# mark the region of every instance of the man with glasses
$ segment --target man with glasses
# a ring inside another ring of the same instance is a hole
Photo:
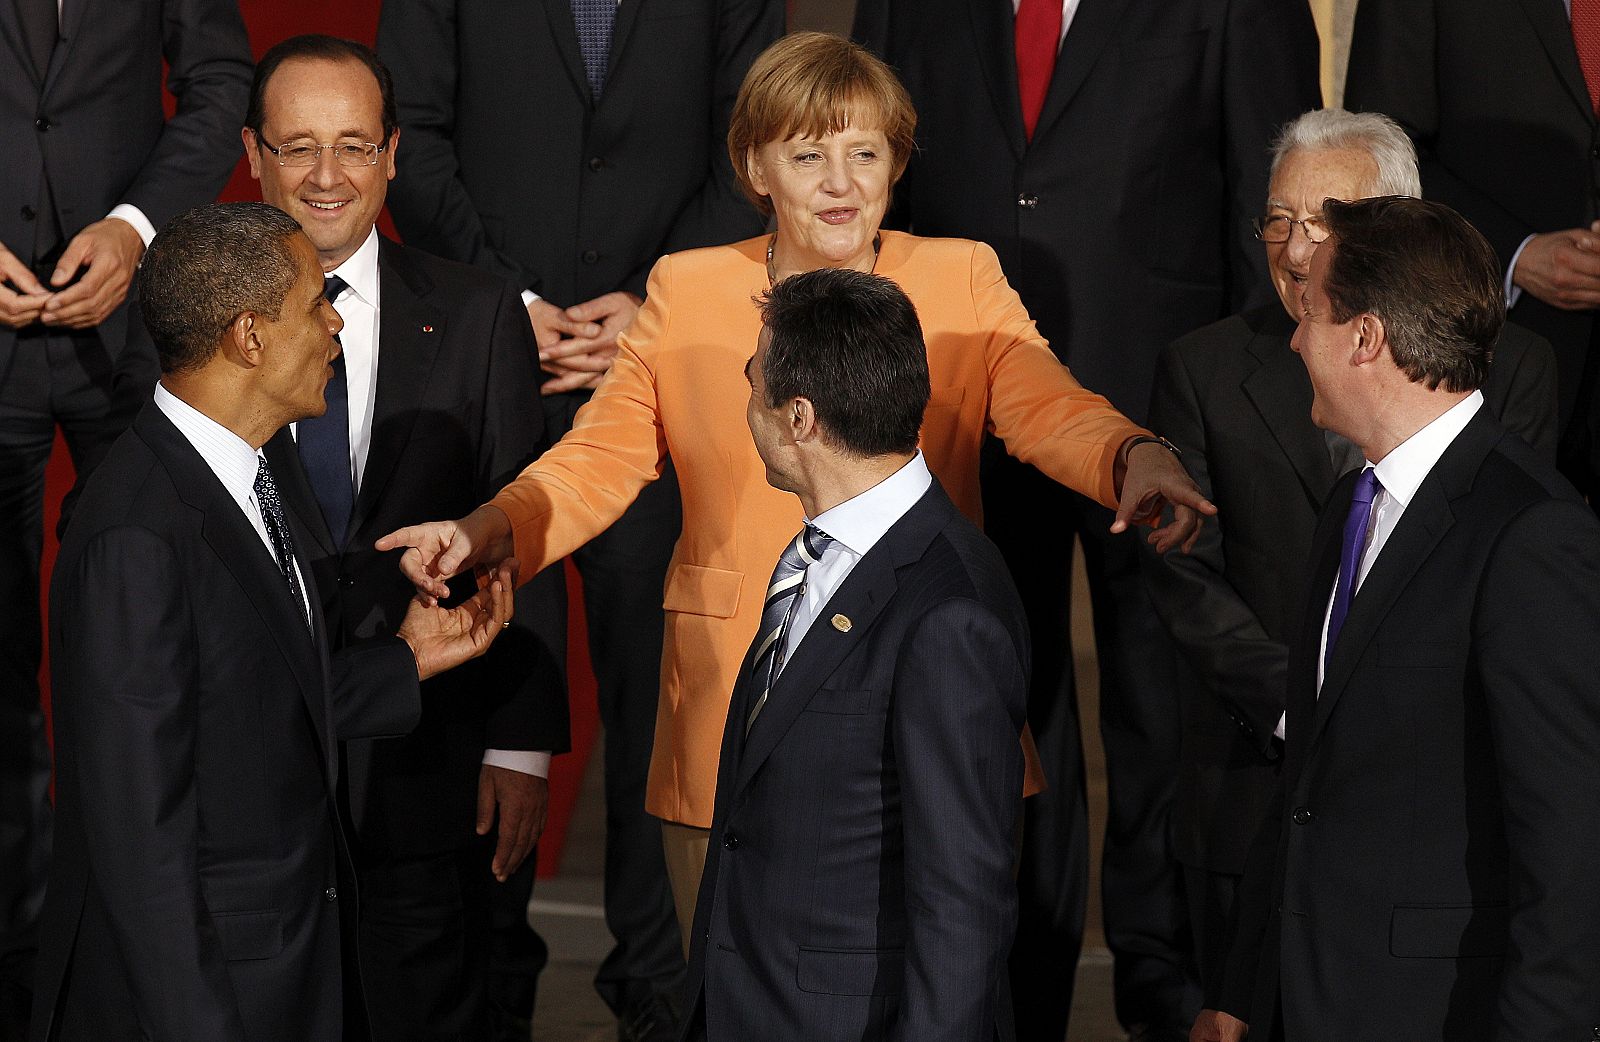
[[[1321,213],[1324,199],[1420,194],[1416,155],[1406,134],[1385,117],[1334,110],[1309,111],[1284,128],[1274,146],[1266,210],[1255,224],[1280,302],[1222,320],[1176,342],[1161,356],[1150,420],[1180,448],[1191,475],[1220,510],[1215,525],[1206,525],[1191,555],[1144,555],[1151,598],[1193,672],[1185,678],[1182,762],[1173,822],[1174,849],[1185,876],[1197,964],[1208,991],[1215,982],[1229,915],[1247,854],[1277,783],[1294,584],[1307,565],[1317,515],[1340,475],[1362,464],[1361,452],[1343,436],[1316,428],[1311,419],[1311,384],[1301,360],[1290,348],[1312,255],[1329,234]],[[1490,410],[1549,459],[1554,459],[1556,423],[1554,356],[1545,340],[1508,325],[1496,349],[1484,392]]]
[[[266,447],[287,507],[310,535],[308,554],[335,648],[393,628],[413,592],[391,558],[373,551],[375,536],[457,505],[467,511],[521,470],[545,446],[534,371],[534,341],[516,291],[497,277],[398,245],[375,231],[400,142],[389,73],[368,47],[331,37],[302,35],[273,47],[258,65],[243,139],[264,199],[298,219],[319,254],[331,300],[345,322],[325,415],[279,432]],[[517,620],[484,660],[426,685],[422,721],[407,737],[351,742],[347,750],[356,860],[362,889],[359,948],[374,1037],[385,1040],[527,1038],[535,984],[546,953],[525,919],[534,868],[530,855],[544,823],[549,755],[568,746],[559,575],[538,576],[518,598]]]

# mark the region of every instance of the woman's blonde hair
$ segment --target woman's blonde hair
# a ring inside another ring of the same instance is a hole
[[[893,71],[865,48],[837,35],[811,31],[791,33],[774,43],[756,59],[741,86],[731,118],[728,139],[728,156],[742,190],[763,213],[771,214],[771,200],[756,191],[750,179],[748,157],[751,151],[770,141],[787,140],[798,135],[817,137],[843,130],[847,126],[881,129],[888,140],[893,162],[891,186],[902,177],[914,146],[916,115],[909,95]]]

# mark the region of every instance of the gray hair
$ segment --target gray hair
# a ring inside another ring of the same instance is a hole
[[[1393,119],[1379,113],[1367,112],[1357,113],[1338,108],[1308,111],[1284,126],[1273,143],[1270,176],[1275,176],[1281,163],[1290,152],[1297,150],[1359,149],[1368,153],[1377,164],[1377,176],[1368,193],[1373,196],[1401,196],[1420,198],[1422,194],[1416,149],[1410,138]]]

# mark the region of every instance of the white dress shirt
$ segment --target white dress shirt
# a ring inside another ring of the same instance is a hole
[[[262,455],[236,434],[174,395],[158,382],[153,393],[155,404],[199,454],[250,523],[276,566],[277,556],[255,493],[255,483]],[[292,562],[301,591],[302,609],[309,625],[311,608],[307,599],[307,587],[296,556]]]
[[[1485,403],[1482,392],[1474,391],[1391,451],[1376,465],[1366,461],[1365,467],[1374,467],[1380,487],[1374,496],[1365,545],[1358,563],[1355,587],[1356,595],[1421,484],[1445,452]],[[1317,664],[1317,688],[1319,692],[1323,682],[1329,625],[1338,579],[1329,593],[1319,645]],[[1284,734],[1284,720],[1281,716],[1275,733],[1281,738]]]
[[[815,563],[806,568],[803,593],[790,618],[782,652],[784,661],[788,661],[812,624],[856,565],[923,495],[932,484],[932,476],[919,449],[914,457],[893,474],[868,490],[824,512],[809,522],[833,540]]]
[[[359,496],[371,443],[380,352],[381,293],[378,264],[379,236],[375,226],[357,251],[327,275],[340,277],[348,285],[333,303],[344,323],[340,338],[346,369],[349,448],[353,492]],[[482,763],[548,778],[551,756],[549,751],[506,750],[486,749]]]

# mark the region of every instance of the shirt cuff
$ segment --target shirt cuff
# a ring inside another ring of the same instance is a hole
[[[1522,288],[1513,285],[1513,278],[1516,265],[1522,253],[1536,235],[1530,234],[1521,243],[1512,256],[1507,268],[1504,281],[1505,301],[1508,310],[1516,305],[1522,294]]]
[[[548,778],[552,756],[551,752],[543,751],[509,750],[487,749],[484,754],[482,762],[484,766],[494,766],[542,778]]]
[[[1285,731],[1286,717],[1286,713],[1282,713],[1274,729],[1274,735],[1281,740],[1286,740]]]
[[[542,299],[540,296],[529,289],[524,289],[521,293],[521,298],[524,309],[536,301]]]
[[[155,236],[156,230],[144,213],[137,207],[131,204],[124,203],[116,206],[109,212],[108,217],[120,219],[131,225],[139,234],[143,243],[147,248]]]

